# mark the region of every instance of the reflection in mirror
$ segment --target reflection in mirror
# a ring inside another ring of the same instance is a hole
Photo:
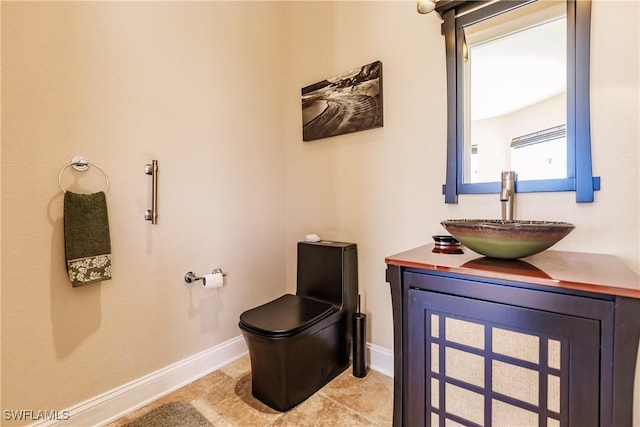
[[[566,124],[554,127],[512,139],[510,146],[510,162],[512,169],[518,171],[519,180],[552,179],[565,178],[567,175],[567,153]]]
[[[575,191],[577,202],[594,202],[594,190],[600,190],[600,178],[592,176],[590,129],[589,60],[591,0],[488,0],[484,1],[438,0],[435,9],[443,20],[442,31],[445,39],[447,80],[447,173],[443,191],[446,203],[457,203],[458,194],[483,193],[498,193],[500,189],[500,171],[513,170],[517,172],[516,192]]]
[[[464,182],[494,182],[502,170],[516,170],[519,180],[567,178],[566,136],[545,130],[566,126],[566,7],[564,1],[545,1],[531,3],[493,18],[469,25],[463,28],[466,51],[464,58],[465,91],[464,96],[465,119],[464,126]],[[547,137],[534,138],[542,133]]]

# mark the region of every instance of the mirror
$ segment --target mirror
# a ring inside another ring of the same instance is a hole
[[[576,200],[580,202],[593,201],[593,191],[599,189],[600,179],[592,177],[589,116],[589,55],[590,1],[532,0],[471,1],[439,0],[435,9],[443,19],[447,60],[448,121],[447,180],[444,189],[446,203],[457,203],[457,194],[474,193],[499,193],[501,170],[515,170],[518,175],[516,192],[549,191],[576,191]]]
[[[564,1],[546,1],[530,3],[493,18],[464,27],[464,142],[464,183],[494,182],[502,170],[516,170],[520,180],[566,178],[566,136],[559,132],[544,131],[566,125],[566,9]],[[533,138],[539,134],[549,135],[547,138]]]

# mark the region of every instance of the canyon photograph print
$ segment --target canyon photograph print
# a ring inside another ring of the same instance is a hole
[[[302,88],[303,141],[310,141],[360,131],[371,129],[383,126],[382,103],[382,64],[379,60],[350,71]]]

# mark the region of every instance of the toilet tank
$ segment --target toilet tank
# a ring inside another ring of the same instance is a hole
[[[317,242],[298,242],[297,282],[297,294],[328,302],[342,309],[346,309],[350,314],[355,313],[358,289],[357,246],[353,243],[324,241]]]

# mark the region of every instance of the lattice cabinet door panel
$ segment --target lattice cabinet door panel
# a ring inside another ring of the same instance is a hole
[[[406,426],[512,426],[559,427],[599,425],[600,322],[592,319],[416,289],[408,289],[408,316],[406,320],[407,368],[405,372]]]

